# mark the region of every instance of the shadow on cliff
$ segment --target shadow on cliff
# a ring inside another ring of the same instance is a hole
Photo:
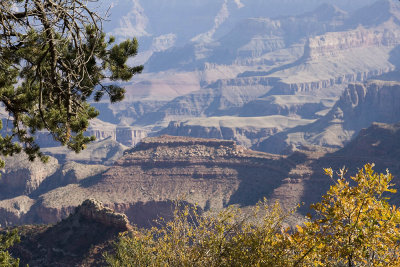
[[[174,212],[176,209],[181,210],[185,207],[193,208],[195,206],[185,201],[176,201],[150,201],[145,203],[143,202],[139,202],[127,206],[123,205],[117,205],[114,207],[116,211],[126,214],[131,224],[136,226],[140,228],[145,228],[158,227],[163,226],[164,223],[172,220],[174,216]],[[200,207],[196,207],[198,214],[201,215],[203,211]]]
[[[304,192],[301,201],[305,204],[299,208],[299,212],[305,215],[311,211],[310,206],[312,204],[320,202],[322,200],[322,196],[326,194],[330,187],[334,182],[324,172],[323,168],[331,168],[336,172],[343,168],[347,170],[346,177],[354,176],[366,163],[375,163],[375,172],[382,173],[386,173],[387,168],[394,176],[394,181],[395,187],[399,192],[400,186],[400,162],[395,163],[393,162],[387,162],[376,158],[368,159],[360,157],[358,158],[350,158],[337,153],[333,153],[327,155],[322,158],[315,161],[312,165],[313,174],[311,176],[304,184]],[[391,195],[391,203],[399,205],[400,198],[400,194],[398,193]]]
[[[36,190],[29,194],[29,197],[33,198],[37,198],[41,195],[51,191],[58,188],[66,186],[70,184],[79,184],[82,188],[87,188],[94,185],[98,183],[103,179],[103,175],[107,170],[95,175],[87,177],[78,181],[75,176],[69,174],[69,173],[63,175],[62,170],[58,170],[57,172],[44,180]]]
[[[400,82],[400,45],[398,45],[390,52],[389,57],[389,62],[395,66],[395,70],[375,77],[372,77],[375,79],[389,81],[395,81]]]
[[[295,163],[288,159],[283,157],[279,159],[251,158],[251,160],[238,163],[215,164],[212,160],[206,163],[202,163],[203,167],[210,168],[228,168],[232,170],[237,174],[234,179],[239,179],[239,184],[238,189],[230,196],[229,201],[223,203],[223,206],[227,206],[237,204],[244,206],[255,205],[265,197],[268,198],[271,196],[275,189],[281,186],[284,179],[287,178],[290,171],[295,165]],[[157,162],[157,166],[155,168],[154,164],[141,165],[142,170],[147,171],[156,168],[167,168],[171,167],[170,163]],[[215,174],[198,174],[194,173],[190,174],[192,179],[201,179],[210,180],[219,179],[213,175]],[[174,163],[173,166],[183,168],[193,167],[193,164],[189,162]],[[169,208],[166,202],[160,205],[165,207]],[[138,210],[145,210],[144,207]],[[165,210],[163,207],[159,210]],[[225,179],[229,180],[229,176]],[[153,205],[150,201],[150,206]]]
[[[275,190],[282,185],[284,179],[289,177],[289,171],[296,165],[291,160],[284,158],[276,160],[271,160],[261,159],[255,163],[259,166],[247,166],[245,165],[234,168],[238,173],[238,177],[240,181],[239,187],[231,197],[227,205],[240,204],[238,205],[245,206],[254,205],[265,198],[269,199]]]

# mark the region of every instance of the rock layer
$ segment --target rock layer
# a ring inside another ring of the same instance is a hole
[[[95,119],[91,123],[85,134],[89,136],[93,136],[99,141],[103,140],[108,139],[116,141],[125,146],[132,147],[138,143],[139,143],[141,139],[147,136],[148,131],[134,127],[128,126],[119,126],[114,124],[108,123]],[[56,142],[48,132],[43,132],[43,131],[36,134],[36,140],[38,144],[42,147],[56,147],[60,146],[60,143]]]
[[[5,159],[6,164],[5,168],[1,171],[0,186],[0,199],[8,198],[18,196],[22,194],[29,194],[38,188],[45,179],[55,173],[59,167],[57,159],[50,157],[46,164],[37,159],[33,162],[29,161],[27,155],[23,153]]]
[[[51,223],[66,217],[78,205],[88,197],[102,200],[105,205],[128,215],[132,223],[142,226],[151,226],[154,219],[161,215],[165,217],[170,216],[173,209],[173,201],[180,199],[206,210],[218,210],[231,204],[239,204],[244,206],[253,205],[263,198],[271,195],[274,189],[279,187],[293,165],[283,157],[268,154],[255,152],[236,145],[235,141],[181,137],[163,136],[145,139],[133,149],[129,151],[108,170],[103,174],[86,179],[76,184],[72,184],[52,190],[41,195],[29,211],[37,222]]]
[[[341,97],[331,110],[323,117],[311,124],[294,128],[277,134],[265,140],[254,147],[258,150],[265,151],[271,153],[282,153],[290,145],[299,146],[306,144],[311,144],[332,147],[341,148],[355,136],[361,129],[369,127],[373,122],[394,123],[400,121],[400,84],[396,82],[376,81],[370,81],[365,83],[360,83],[350,84]]]

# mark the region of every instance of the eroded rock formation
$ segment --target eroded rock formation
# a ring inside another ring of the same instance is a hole
[[[88,199],[78,206],[73,213],[64,220],[54,225],[30,226],[24,226],[20,228],[21,242],[15,245],[12,249],[12,253],[21,260],[22,265],[28,264],[31,266],[86,266],[90,264],[94,266],[104,266],[105,262],[102,253],[106,250],[110,250],[112,242],[120,233],[131,229],[129,222],[124,214],[117,213],[110,209],[103,206],[102,202],[92,199]]]
[[[18,196],[24,194],[29,194],[38,188],[45,179],[55,173],[59,167],[57,159],[50,157],[47,163],[42,163],[38,158],[33,162],[29,161],[27,155],[23,153],[5,159],[6,167],[1,171],[0,186],[0,199],[3,199]]]
[[[165,217],[171,216],[175,200],[182,199],[189,204],[196,205],[205,210],[218,210],[231,204],[253,205],[263,198],[271,195],[275,188],[279,187],[288,174],[292,166],[291,162],[280,156],[256,152],[249,150],[237,145],[234,141],[224,140],[166,136],[157,137],[144,139],[137,147],[129,151],[107,171],[100,175],[85,179],[77,183],[60,187],[38,196],[35,203],[29,211],[37,222],[53,223],[66,217],[77,206],[88,197],[102,200],[105,205],[116,210],[127,214],[132,223],[142,226],[151,226],[154,219],[161,215]]]
[[[370,82],[350,84],[341,97],[331,110],[323,117],[311,124],[293,128],[270,137],[254,147],[259,150],[271,153],[281,153],[290,145],[300,146],[306,144],[312,144],[330,147],[341,148],[354,137],[361,129],[369,127],[373,122],[392,123],[397,123],[400,119],[400,84],[396,82],[378,81],[368,81]]]

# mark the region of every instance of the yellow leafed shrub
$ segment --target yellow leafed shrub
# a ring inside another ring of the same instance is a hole
[[[353,177],[345,178],[345,171],[341,169],[335,181],[332,169],[326,169],[326,172],[335,182],[320,202],[311,206],[315,214],[313,218],[309,217],[303,224],[292,228],[284,228],[284,222],[292,212],[284,212],[278,203],[268,207],[265,201],[258,204],[254,210],[252,216],[247,216],[238,208],[230,207],[215,215],[200,215],[197,209],[178,204],[172,221],[165,222],[160,219],[160,227],[155,227],[149,230],[140,229],[121,235],[115,247],[115,254],[106,256],[107,262],[112,266],[280,266],[400,266],[400,209],[388,203],[390,193],[397,192],[391,188],[392,174],[375,174],[372,164],[367,164]]]

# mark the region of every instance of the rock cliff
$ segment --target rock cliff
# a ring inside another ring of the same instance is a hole
[[[342,149],[335,153],[335,156],[342,157],[346,157],[354,161],[363,161],[374,162],[378,165],[384,164],[388,167],[390,166],[390,171],[400,171],[399,167],[396,162],[400,161],[399,160],[398,156],[400,152],[400,123],[391,124],[381,123],[374,123],[369,127],[361,130],[355,138]],[[379,166],[379,168],[384,170],[386,166]]]
[[[74,162],[69,162],[63,165],[58,164],[56,159],[50,157],[49,163],[45,164],[37,161],[33,162],[28,161],[26,155],[22,154],[6,158],[6,166],[0,178],[1,183],[0,216],[0,226],[10,226],[23,223],[34,223],[37,217],[34,211],[41,209],[37,198],[41,195],[56,188],[78,183],[106,171],[109,167],[102,165],[85,165]],[[68,214],[73,210],[69,208],[68,212],[62,214]],[[49,215],[42,215],[47,218]]]
[[[32,221],[26,216],[30,217],[28,213],[32,207],[35,203],[35,200],[30,198],[24,195],[13,198],[11,198],[4,200],[0,201],[0,228],[19,224],[22,222],[27,222]]]
[[[52,156],[58,159],[61,164],[67,163],[72,161],[77,162],[82,164],[97,165],[99,164],[104,165],[110,165],[116,160],[120,158],[128,147],[123,145],[110,137],[102,140],[97,140],[89,144],[86,149],[79,153],[78,154],[72,151],[65,147],[55,147],[43,148],[42,151],[47,154]]]
[[[323,117],[311,124],[303,126],[296,127],[275,135],[267,139],[256,146],[257,149],[274,153],[281,153],[291,144],[298,146],[305,144],[313,144],[338,148],[342,147],[354,137],[361,129],[369,127],[373,122],[394,123],[400,121],[400,84],[396,82],[378,81],[371,81],[364,83],[360,83],[350,84],[341,97],[331,110]]]
[[[50,157],[48,163],[42,163],[38,158],[33,162],[29,161],[27,155],[23,153],[10,157],[5,158],[6,165],[5,168],[1,170],[0,185],[0,199],[10,198],[24,194],[29,194],[36,190],[46,178],[55,173],[59,167],[57,159]]]
[[[75,213],[65,220],[67,221],[76,219],[77,216],[79,221],[80,217],[81,218],[86,221],[92,223],[96,223],[108,227],[114,228],[119,231],[123,232],[132,229],[126,215],[120,213],[116,213],[111,209],[106,207],[100,202],[94,199],[87,199],[79,206],[75,209]]]
[[[125,146],[131,147],[137,144],[142,138],[146,137],[148,132],[146,130],[135,127],[127,126],[121,126],[110,123],[104,122],[98,119],[95,119],[90,122],[91,123],[85,134],[89,136],[95,136],[98,141],[109,139],[114,140]],[[51,135],[47,132],[41,131],[36,134],[36,140],[38,144],[42,147],[56,147],[60,146],[60,143],[54,141]]]
[[[240,145],[247,147],[249,147],[260,142],[273,135],[286,129],[301,125],[305,125],[313,122],[313,120],[301,119],[296,117],[276,115],[270,115],[272,116],[256,117],[245,117],[225,116],[219,117],[197,118],[178,122],[173,121],[164,129],[158,132],[157,135],[166,134],[176,136],[185,136],[207,138],[212,138],[234,140]]]
[[[106,172],[80,182],[60,187],[38,196],[30,211],[36,222],[53,223],[64,218],[85,199],[89,197],[102,200],[105,205],[128,215],[132,223],[142,226],[152,225],[152,220],[161,215],[166,218],[171,215],[174,200],[181,198],[188,203],[197,205],[201,208],[207,210],[217,210],[231,204],[239,204],[244,206],[253,205],[263,198],[271,195],[275,188],[279,187],[293,164],[279,156],[255,152],[236,145],[235,141],[181,137],[162,136],[144,139],[139,145],[129,151]]]
[[[331,32],[315,37],[309,39],[307,50],[309,54],[309,59],[317,59],[321,57],[331,56],[343,52],[343,51],[358,48],[374,46],[389,47],[394,47],[398,45],[400,32],[397,25],[393,24],[393,22],[388,22],[380,26],[384,28],[377,32],[377,28],[370,29],[366,29],[361,26],[354,30],[343,32]]]

